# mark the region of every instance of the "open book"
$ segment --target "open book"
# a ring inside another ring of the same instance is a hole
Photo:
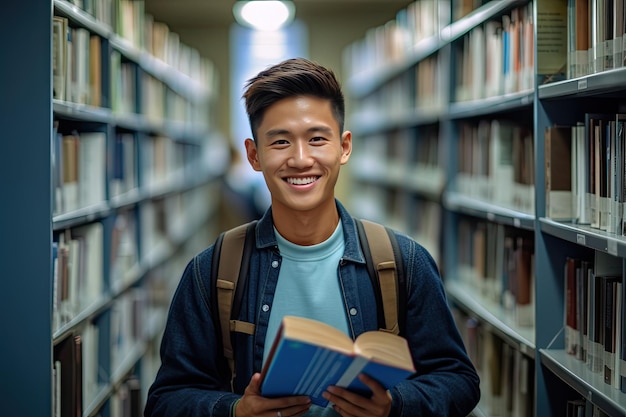
[[[285,316],[279,329],[261,373],[261,392],[263,396],[274,397],[296,395],[308,395],[313,403],[322,406],[328,406],[328,401],[321,396],[329,385],[341,386],[368,397],[372,391],[357,378],[359,373],[364,373],[374,378],[387,388],[391,387],[410,376],[415,371],[407,341],[398,335],[382,331],[371,331],[360,334],[354,342],[347,335],[331,326],[315,320],[292,316]]]

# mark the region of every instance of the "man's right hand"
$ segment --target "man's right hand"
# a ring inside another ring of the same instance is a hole
[[[309,409],[311,405],[311,400],[306,396],[292,396],[276,398],[266,398],[261,395],[260,386],[260,373],[255,373],[252,377],[249,384],[245,389],[244,394],[236,405],[235,414],[236,417],[298,417],[304,415]]]

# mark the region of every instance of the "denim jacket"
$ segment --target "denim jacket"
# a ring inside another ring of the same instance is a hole
[[[266,333],[281,262],[273,227],[271,207],[256,225],[255,237],[256,245],[250,260],[250,270],[239,319],[257,324],[254,335],[237,334],[234,345],[237,369],[233,393],[229,388],[228,365],[223,357],[210,306],[210,276],[213,246],[209,247],[192,259],[185,269],[172,300],[160,350],[162,362],[156,378],[149,390],[145,412],[146,417],[172,417],[229,416],[231,405],[240,397],[254,372],[260,372]],[[435,262],[425,249],[406,235],[396,233],[404,261],[407,290],[406,328],[403,333],[409,343],[417,373],[390,390],[393,401],[390,416],[433,417],[465,417],[476,406],[480,395],[478,375],[468,357],[447,303],[442,284]],[[345,252],[337,268],[352,338],[366,331],[377,329],[376,301],[360,245],[354,220],[338,200],[337,203],[345,240]]]

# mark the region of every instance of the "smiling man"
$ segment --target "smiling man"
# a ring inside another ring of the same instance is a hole
[[[308,416],[360,416],[463,417],[469,414],[479,400],[479,379],[466,353],[447,304],[439,273],[432,258],[424,248],[408,236],[395,231],[406,272],[406,310],[401,312],[406,327],[400,331],[408,341],[417,373],[389,390],[365,375],[360,376],[373,395],[364,397],[330,385],[324,395],[334,406],[327,408],[318,408],[305,396],[266,398],[260,392],[260,372],[282,317],[289,315],[308,317],[330,324],[354,338],[363,332],[378,329],[376,300],[359,241],[355,220],[335,197],[335,187],[341,167],[348,162],[352,149],[352,134],[344,129],[344,100],[341,88],[332,71],[305,59],[291,59],[264,70],[247,82],[244,97],[253,137],[245,140],[248,161],[255,170],[262,172],[271,196],[271,206],[255,227],[255,240],[239,320],[255,324],[254,335],[238,334],[234,340],[236,370],[232,388],[220,345],[220,335],[212,318],[210,273],[214,247],[210,246],[191,261],[184,272],[172,302],[161,348],[162,365],[148,395],[145,416],[263,416],[267,417]]]

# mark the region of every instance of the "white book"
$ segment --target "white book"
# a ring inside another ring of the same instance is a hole
[[[590,224],[591,222],[589,206],[589,200],[590,198],[588,186],[589,178],[589,162],[588,143],[585,137],[585,127],[583,123],[579,123],[574,127],[575,131],[576,146],[578,150],[577,155],[576,169],[577,175],[577,188],[578,224]]]
[[[99,221],[85,226],[78,228],[73,231],[75,237],[79,237],[84,241],[83,250],[81,257],[84,263],[84,267],[82,273],[79,278],[78,294],[77,295],[79,308],[82,310],[94,302],[101,296],[103,285],[103,226]]]
[[[613,56],[613,67],[618,68],[624,66],[623,59],[623,46],[625,26],[625,14],[626,4],[625,0],[613,0]]]
[[[67,19],[59,16],[53,16],[53,54],[52,58],[53,76],[53,98],[61,100],[65,100],[66,94],[66,90],[65,83],[67,71],[67,60],[66,56],[67,52]]]
[[[83,207],[99,203],[105,200],[106,196],[106,132],[81,132],[80,137],[79,160],[79,187],[80,203]]]

